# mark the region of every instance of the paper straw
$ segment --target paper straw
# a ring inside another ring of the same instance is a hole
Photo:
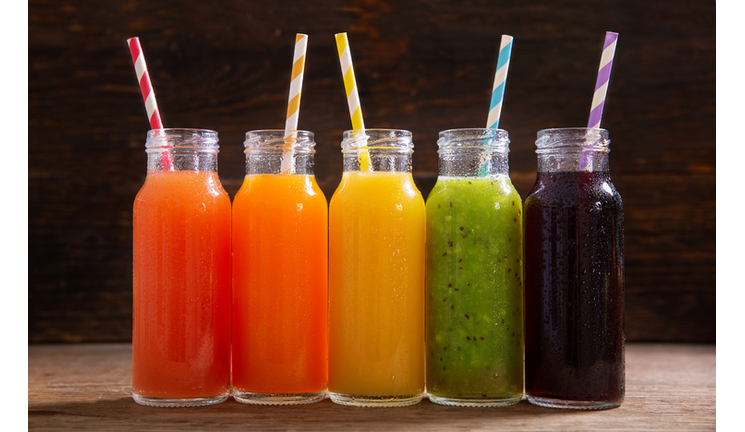
[[[513,36],[508,35],[502,35],[492,92],[490,108],[488,115],[486,129],[498,129],[505,90],[505,85],[511,56]],[[479,161],[478,177],[483,177],[487,175],[491,158],[490,152],[483,152]]]
[[[296,37],[291,78],[290,89],[288,99],[287,113],[285,125],[285,143],[281,163],[281,172],[284,174],[291,174],[293,167],[294,147],[297,135],[297,131],[301,96],[308,39],[307,35],[298,33]]]
[[[600,127],[607,91],[618,35],[616,32],[607,31],[606,34],[598,72],[587,128],[588,128],[586,142],[594,142],[599,136],[596,131],[592,130]],[[593,158],[593,152],[590,150],[584,150],[580,157],[579,164],[580,170],[587,170]]]
[[[147,67],[138,37],[134,37],[127,40],[137,77],[140,87],[151,129],[162,129],[163,127],[156,100],[154,90],[151,83]],[[169,151],[163,151],[160,156],[160,162],[163,170],[168,171],[172,169],[171,157]]]
[[[365,138],[358,157],[361,171],[370,171],[371,167],[370,158],[367,145],[367,141],[364,130],[365,129],[359,97],[352,62],[350,49],[346,33],[337,33],[335,36],[346,93],[348,106],[355,137],[361,133]]]
[[[138,37],[134,37],[127,40],[133,62],[140,87],[151,129],[162,129],[163,127],[154,92],[150,79],[145,60]]]
[[[502,35],[497,64],[491,99],[490,109],[487,121],[487,128],[492,128],[497,129],[499,124],[505,90],[505,83],[509,67],[513,37],[509,35]]]
[[[588,128],[599,128],[601,122],[603,110],[607,92],[607,89],[615,52],[618,33],[607,31],[600,63],[588,123]]]

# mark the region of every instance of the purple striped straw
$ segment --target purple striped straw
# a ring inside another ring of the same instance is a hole
[[[587,127],[588,129],[588,139],[597,135],[592,133],[591,129],[596,129],[600,127],[607,91],[612,66],[618,37],[618,33],[607,31],[606,34],[600,63]],[[592,157],[592,151],[584,151],[580,159],[580,169],[585,170],[589,164]]]
[[[588,124],[587,128],[599,128],[600,126],[607,90],[609,80],[615,52],[618,33],[607,31],[606,35],[595,87]]]

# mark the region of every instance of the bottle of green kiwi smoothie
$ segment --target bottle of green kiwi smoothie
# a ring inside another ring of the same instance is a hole
[[[441,131],[439,137],[439,177],[426,202],[426,386],[429,399],[435,403],[454,406],[499,406],[519,403],[523,394],[523,285],[522,202],[509,177],[509,137],[505,130],[472,128]]]

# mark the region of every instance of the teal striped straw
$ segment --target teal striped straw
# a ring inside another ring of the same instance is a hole
[[[512,47],[513,36],[507,35],[502,35],[497,65],[491,99],[490,109],[487,121],[487,128],[498,129],[505,90],[505,84],[509,66]]]
[[[492,93],[490,108],[487,120],[487,129],[498,129],[504,97],[506,79],[510,61],[513,37],[509,35],[502,35]],[[482,177],[487,174],[490,161],[489,155],[486,151],[482,156],[479,165],[478,176]]]

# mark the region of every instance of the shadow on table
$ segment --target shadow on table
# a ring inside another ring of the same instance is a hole
[[[509,407],[493,408],[461,408],[436,405],[425,399],[417,405],[399,408],[355,408],[336,405],[327,399],[314,404],[283,406],[265,406],[241,404],[231,399],[215,406],[187,408],[155,408],[140,406],[129,397],[122,397],[117,399],[49,404],[29,404],[29,429],[42,429],[45,425],[60,428],[65,425],[77,428],[104,429],[108,425],[116,424],[119,429],[129,423],[133,429],[146,428],[150,430],[214,428],[250,430],[283,430],[288,429],[311,430],[388,429],[393,431],[407,429],[436,429],[452,427],[467,428],[495,427],[511,425],[516,426],[529,418],[534,421],[546,421],[548,417],[582,416],[592,412],[586,411],[560,410],[543,408],[532,405],[525,401]]]

